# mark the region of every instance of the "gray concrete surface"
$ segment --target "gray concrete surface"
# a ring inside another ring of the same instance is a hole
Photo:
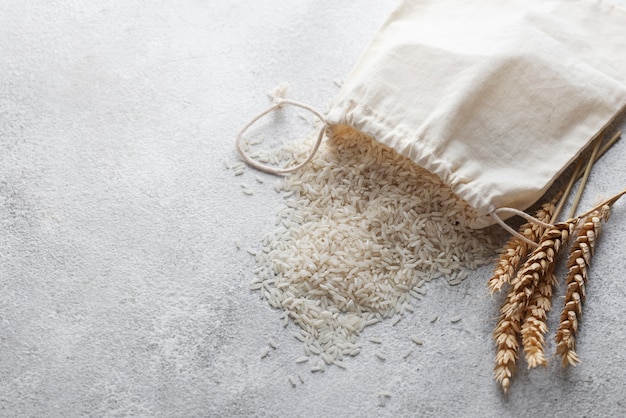
[[[237,178],[223,164],[237,160],[232,139],[245,121],[267,105],[266,92],[283,80],[291,84],[290,96],[322,109],[338,90],[333,81],[344,78],[377,28],[398,2],[356,1],[127,1],[106,0],[101,2],[8,0],[0,4],[0,416],[102,416],[215,417],[248,416],[288,417],[533,416],[625,416],[626,290],[622,274],[626,271],[626,202],[618,203],[602,237],[592,270],[578,348],[583,364],[565,371],[553,356],[547,369],[520,372],[506,397],[492,379],[493,344],[490,338],[500,299],[487,296],[485,284],[490,268],[479,269],[458,287],[432,282],[427,297],[415,304],[416,312],[393,327],[387,322],[368,329],[364,337],[381,337],[388,361],[380,362],[374,355],[375,347],[365,341],[362,355],[348,361],[348,369],[331,368],[322,374],[311,374],[293,362],[303,348],[292,336],[294,325],[283,328],[277,313],[247,288],[253,276],[254,259],[232,243],[239,238],[246,248],[257,246],[262,235],[274,228],[275,209],[282,198],[271,189],[271,182],[256,184],[252,170]],[[626,142],[622,141],[596,165],[582,203],[584,208],[626,186]],[[407,359],[401,358],[413,334],[426,341]],[[280,346],[261,361],[259,353],[272,337]],[[307,382],[292,389],[286,376],[302,372]],[[383,389],[393,393],[385,408],[378,406],[376,394]],[[238,186],[244,180],[257,193],[245,196]],[[459,314],[464,319],[454,324],[449,320]],[[623,116],[616,124],[626,129]]]

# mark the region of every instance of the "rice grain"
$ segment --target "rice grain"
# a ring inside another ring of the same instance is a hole
[[[268,347],[264,347],[261,352],[260,356],[261,358],[265,358],[269,353],[269,349]]]
[[[382,391],[377,394],[379,405],[379,406],[384,407],[386,404],[387,400],[391,397],[391,393],[387,391]]]
[[[424,342],[423,340],[418,338],[414,336],[410,338],[415,344],[420,346],[424,344]]]

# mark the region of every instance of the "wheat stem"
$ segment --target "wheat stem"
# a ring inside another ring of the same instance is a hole
[[[617,131],[611,139],[604,144],[600,150],[596,158],[596,161],[602,157],[621,137],[622,133],[621,131]]]
[[[583,160],[579,159],[572,173],[573,173],[566,187],[563,192],[555,210],[552,218],[549,222],[553,224],[557,221],[558,217],[566,202],[576,181],[582,177],[585,171],[582,166],[583,164]],[[602,146],[598,152],[594,162],[595,163],[621,138],[622,132],[618,131],[613,136],[613,137]]]
[[[583,164],[583,160],[579,160],[567,185],[563,192],[561,197],[551,219],[550,218],[550,223],[554,224],[558,218],[558,217],[566,202],[576,181],[581,175],[580,170]]]
[[[605,200],[600,203],[589,210],[580,215],[577,216],[578,219],[582,219],[586,217],[592,213],[604,207],[605,206],[611,206],[624,195],[626,194],[626,189],[625,189],[620,192],[619,192]]]
[[[569,212],[568,218],[573,218],[580,202],[583,192],[596,159],[602,143],[601,139],[598,139],[594,147],[591,155],[588,161],[580,184]]]
[[[600,149],[595,159],[594,163],[598,161],[619,139],[621,139],[622,132],[618,130],[613,136],[613,137],[604,144]],[[584,173],[584,169],[583,170],[580,166],[575,172],[576,181],[577,180],[582,177]]]

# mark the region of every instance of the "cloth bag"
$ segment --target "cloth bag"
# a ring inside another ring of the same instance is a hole
[[[325,120],[328,127],[346,125],[390,147],[436,175],[475,210],[476,215],[469,227],[480,228],[493,224],[495,211],[500,208],[526,209],[540,198],[554,181],[626,106],[626,11],[602,0],[405,0],[379,30],[345,81]]]

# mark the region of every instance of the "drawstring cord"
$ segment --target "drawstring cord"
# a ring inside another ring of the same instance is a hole
[[[508,212],[521,217],[528,221],[532,223],[537,224],[546,228],[551,228],[554,226],[552,224],[546,223],[530,215],[525,212],[512,208],[507,207],[504,207],[493,210],[489,215],[503,228],[508,232],[518,238],[522,240],[529,245],[534,248],[538,247],[538,243],[535,242],[527,238],[523,235],[506,224],[498,214],[500,212]]]
[[[278,96],[284,93],[284,89],[278,89],[275,94],[272,106],[271,106],[257,115],[245,125],[236,137],[236,147],[243,160],[250,166],[267,173],[281,175],[295,172],[312,160],[322,142],[328,126],[326,119],[319,111],[308,105]],[[245,132],[259,120],[271,112],[281,109],[285,105],[289,105],[301,108],[312,113],[323,122],[324,125],[318,135],[309,155],[301,162],[291,167],[277,167],[261,163],[251,158],[246,152],[243,147],[243,136]]]
[[[528,239],[510,227],[498,216],[498,212],[508,212],[521,217],[532,223],[540,225],[546,228],[551,228],[555,226],[551,224],[543,222],[536,218],[522,211],[512,208],[504,207],[496,209],[492,212],[490,214],[498,224],[510,233],[519,238],[533,247],[538,247],[538,244]],[[607,205],[610,206],[612,205],[623,196],[626,195],[626,188],[593,207],[587,211],[573,218],[573,221],[583,219],[595,211],[600,209]]]

